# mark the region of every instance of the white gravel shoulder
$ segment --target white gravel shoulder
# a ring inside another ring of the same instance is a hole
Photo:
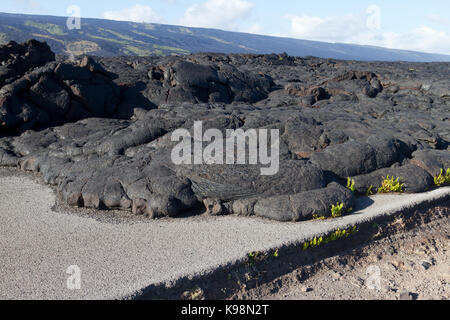
[[[300,243],[315,236],[370,220],[381,215],[390,215],[424,202],[450,196],[450,186],[422,194],[404,195],[383,195],[371,197],[373,204],[348,216],[333,220],[298,223],[280,223],[259,219],[230,216],[224,217],[196,217],[154,221],[134,221],[119,223],[98,220],[73,214],[52,211],[56,198],[52,189],[39,184],[32,179],[21,175],[0,176],[0,299],[109,299],[127,297],[152,284],[172,281],[184,276],[200,274],[243,258],[251,251],[262,251],[275,248],[290,243]],[[81,290],[69,290],[66,281],[71,275],[66,273],[69,266],[78,266],[81,271]],[[358,206],[363,208],[367,200],[361,200]]]

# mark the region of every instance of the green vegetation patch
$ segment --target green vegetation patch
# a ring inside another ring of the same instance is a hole
[[[5,25],[7,26],[3,26],[13,31],[18,32],[19,32],[19,33],[23,31],[21,30],[20,29],[13,26]]]
[[[97,29],[100,31],[101,31],[109,33],[123,40],[131,41],[135,41],[132,37],[125,35],[119,33],[109,29],[99,28]]]
[[[354,193],[356,191],[355,180],[350,178],[351,177],[348,177],[347,182],[347,188]]]
[[[313,215],[313,220],[325,220],[337,218],[342,216],[344,212],[344,204],[339,202],[335,205],[332,205],[331,210],[331,215],[328,217],[322,216],[315,213]],[[351,208],[345,208],[345,212],[347,213],[351,213],[353,210],[353,208],[349,207]]]
[[[381,186],[378,190],[378,193],[382,194],[385,193],[401,193],[405,192],[403,190],[404,184],[400,182],[400,178],[394,178],[394,176],[393,175],[390,179],[389,174],[383,181]]]
[[[367,190],[366,192],[366,196],[370,196],[373,195],[373,185],[370,185]]]
[[[134,30],[130,30],[134,33],[138,35],[146,37],[157,40],[158,38],[152,35],[142,32],[141,32]]]
[[[167,46],[156,45],[156,44],[152,46],[156,49],[159,49],[165,51],[176,52],[185,54],[189,54],[190,52],[187,50],[179,48]]]
[[[79,41],[68,43],[66,46],[66,51],[76,56],[86,54],[92,52],[100,51],[101,47],[96,43],[95,42],[82,40],[83,41]]]
[[[157,49],[153,51],[154,54],[158,56],[164,56],[164,52],[162,50],[158,49]]]
[[[106,41],[115,43],[119,44],[126,45],[129,43],[125,41],[122,41],[110,38],[103,37],[90,34],[86,34],[91,38]]]
[[[59,36],[66,35],[61,27],[55,24],[47,23],[40,23],[28,20],[29,21],[25,21],[24,25],[26,26],[33,27],[46,32],[53,35],[57,35]]]
[[[148,50],[140,48],[133,46],[127,45],[126,47],[125,45],[125,50],[129,52],[130,53],[134,54],[138,56],[148,56],[152,55],[152,52]]]
[[[49,35],[44,34],[32,33],[31,35],[36,38],[41,38],[49,40],[52,40],[59,43],[64,44],[64,41],[53,37]]]
[[[342,203],[337,203],[336,205],[332,205],[331,212],[331,217],[334,218],[341,217],[342,215],[344,204]]]
[[[340,239],[347,238],[352,235],[358,232],[359,231],[357,227],[357,226],[350,227],[352,228],[342,230],[338,229],[327,236],[325,237],[316,237],[313,239],[304,243],[303,246],[303,250],[306,250],[310,248],[314,248]]]
[[[450,168],[448,168],[444,175],[444,171],[445,170],[441,169],[440,174],[435,176],[434,178],[434,182],[436,186],[440,187],[444,185],[450,184]]]
[[[220,43],[227,44],[229,45],[233,43],[216,37],[210,36],[206,37],[216,41]]]

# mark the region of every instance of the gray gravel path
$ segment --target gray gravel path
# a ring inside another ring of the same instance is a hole
[[[373,196],[373,205],[365,208],[368,200],[361,200],[358,206],[363,209],[345,217],[333,220],[298,223],[280,223],[258,219],[231,216],[223,217],[194,217],[171,220],[147,221],[140,220],[117,223],[77,215],[70,212],[56,212],[52,210],[56,197],[52,190],[23,175],[2,173],[0,177],[0,299],[105,299],[126,297],[154,283],[172,281],[187,275],[197,275],[245,257],[248,252],[272,249],[288,243],[301,242],[312,237],[372,219],[378,215],[392,214],[426,201],[450,196],[450,187],[439,189],[425,194]],[[81,290],[71,290],[67,288],[67,267],[77,265],[81,271]]]

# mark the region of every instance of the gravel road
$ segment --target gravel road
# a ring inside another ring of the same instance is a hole
[[[359,206],[364,207],[370,202],[374,202],[370,206],[342,218],[327,221],[299,223],[279,223],[260,219],[229,216],[223,217],[198,216],[164,220],[118,219],[111,218],[112,213],[103,213],[92,217],[75,213],[69,210],[53,210],[56,196],[51,188],[42,185],[32,178],[13,171],[2,170],[0,174],[0,299],[105,299],[129,297],[151,284],[173,281],[185,276],[201,274],[245,257],[248,252],[268,250],[289,243],[301,242],[314,236],[369,220],[379,215],[390,214],[426,200],[442,198],[450,193],[450,188],[443,188],[424,194],[373,197],[371,201],[360,201]],[[69,266],[78,266],[81,272],[81,290],[68,290],[67,279],[72,275],[67,273]]]

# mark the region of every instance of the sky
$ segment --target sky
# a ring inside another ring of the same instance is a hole
[[[79,7],[82,17],[169,24],[197,27],[216,28],[225,30],[333,42],[351,43],[380,46],[390,48],[422,51],[436,53],[450,54],[450,0],[371,0],[347,0],[343,1],[329,0],[174,0],[143,0],[139,1],[107,0],[63,0],[55,1],[33,0],[1,0],[0,12],[67,16],[69,7],[75,5]]]

